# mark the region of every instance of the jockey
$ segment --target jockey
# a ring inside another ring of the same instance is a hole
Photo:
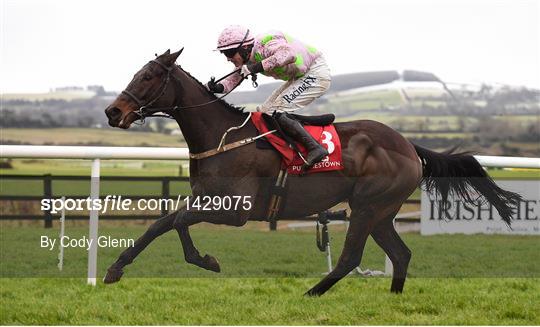
[[[209,91],[216,93],[227,93],[242,80],[253,74],[260,73],[285,81],[257,110],[268,113],[280,113],[275,116],[281,128],[285,133],[304,146],[309,152],[303,169],[308,169],[328,155],[328,151],[323,147],[303,128],[302,124],[285,114],[303,108],[324,94],[329,88],[331,79],[330,72],[325,60],[321,53],[314,48],[303,43],[283,33],[275,31],[254,37],[248,28],[234,25],[224,29],[218,39],[217,49],[226,56],[228,61],[232,62],[239,71],[217,84],[213,78],[206,85]]]

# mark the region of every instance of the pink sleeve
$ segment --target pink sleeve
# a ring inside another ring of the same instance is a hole
[[[242,79],[241,75],[238,73],[236,73],[232,75],[220,82],[224,87],[224,93],[226,93],[232,90]]]
[[[277,40],[273,40],[269,42],[265,46],[266,58],[262,62],[263,67],[265,71],[269,71],[277,67],[282,67],[294,62],[296,57],[294,49],[283,39],[279,39]]]

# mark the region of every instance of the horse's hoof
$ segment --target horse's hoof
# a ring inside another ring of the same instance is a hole
[[[203,259],[204,265],[203,269],[204,268],[208,270],[216,272],[220,272],[220,266],[216,258],[207,254],[206,254]]]
[[[123,272],[121,269],[117,269],[109,268],[106,275],[103,279],[103,282],[106,284],[111,284],[119,281],[121,278],[123,274]]]

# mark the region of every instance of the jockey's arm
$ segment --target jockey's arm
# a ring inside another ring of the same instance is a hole
[[[251,67],[258,67],[252,72],[257,73],[264,71],[269,71],[277,67],[282,67],[294,62],[296,58],[294,50],[290,45],[283,41],[276,40],[272,40],[265,46],[264,51],[266,54],[266,58],[259,64],[255,64]],[[224,88],[222,93],[227,93],[239,83],[243,78],[240,73],[236,73],[220,82]],[[260,68],[262,63],[262,70]]]
[[[222,81],[219,83],[223,85],[224,89],[222,93],[226,93],[228,92],[238,84],[242,80],[242,76],[238,73],[235,73],[233,74]]]
[[[272,40],[265,45],[266,59],[262,60],[262,64],[264,71],[269,71],[277,67],[282,67],[294,62],[296,57],[294,49],[287,43],[283,40]]]

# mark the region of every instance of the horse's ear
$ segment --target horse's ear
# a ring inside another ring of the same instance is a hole
[[[175,61],[183,51],[184,50],[183,46],[180,50],[175,53],[174,52],[171,56],[175,58]]]
[[[168,56],[170,53],[170,49],[169,49],[162,54],[158,56],[157,55],[156,53],[156,57],[161,57]]]
[[[167,56],[166,61],[166,65],[170,66],[171,65],[174,63],[182,52],[184,48],[183,48],[178,51]]]

